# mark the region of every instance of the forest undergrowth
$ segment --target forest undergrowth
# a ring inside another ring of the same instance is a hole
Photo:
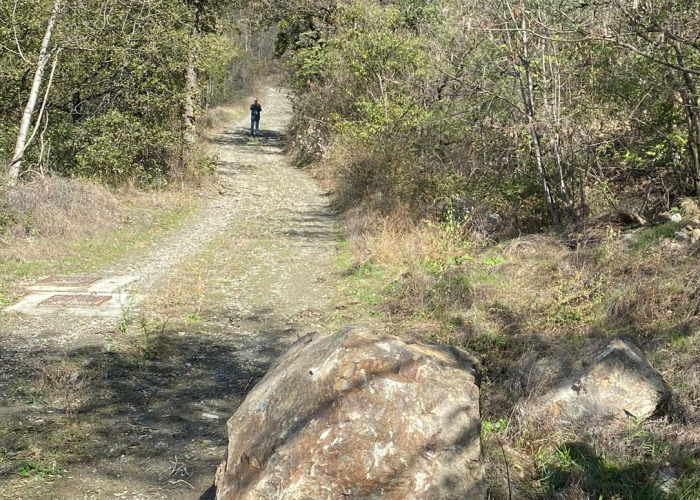
[[[303,3],[307,10],[278,7],[281,20],[278,48],[290,73],[296,113],[289,139],[298,165],[311,171],[334,195],[347,240],[340,264],[347,269],[333,318],[337,327],[357,320],[411,338],[449,343],[473,353],[483,364],[482,415],[491,499],[700,499],[700,339],[697,229],[700,161],[698,10],[681,1],[644,2],[436,1],[323,0]],[[609,426],[589,422],[585,428],[557,427],[522,408],[548,387],[532,382],[533,367],[552,359],[568,363],[594,350],[603,340],[623,336],[636,340],[673,390],[673,400],[665,412],[643,422],[632,420]]]
[[[636,228],[638,245],[628,245],[610,225],[603,241],[572,249],[565,238],[552,234],[527,235],[495,241],[479,239],[462,221],[408,220],[403,212],[382,217],[357,210],[345,214],[343,226],[347,240],[341,264],[347,269],[342,292],[337,299],[334,321],[340,326],[353,318],[404,337],[450,344],[464,349],[476,356],[483,367],[481,397],[484,445],[492,499],[691,499],[700,496],[700,322],[699,313],[700,277],[696,264],[700,245],[672,243],[662,226]],[[664,413],[644,422],[633,419],[613,425],[592,425],[565,429],[522,411],[523,402],[547,390],[545,383],[529,381],[533,362],[546,356],[568,361],[594,349],[604,339],[617,336],[632,337],[645,348],[649,360],[673,388],[673,401]],[[684,218],[697,217],[697,206],[692,203]]]

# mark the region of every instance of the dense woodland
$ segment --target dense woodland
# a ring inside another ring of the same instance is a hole
[[[364,202],[382,210],[408,206],[417,215],[436,208],[460,217],[494,214],[521,231],[562,225],[611,208],[647,213],[670,208],[679,196],[698,196],[700,180],[700,111],[697,104],[700,73],[700,7],[691,0],[562,2],[512,1],[330,1],[260,2],[143,0],[123,3],[104,0],[28,2],[17,0],[0,5],[0,44],[2,67],[0,158],[7,167],[9,184],[45,172],[151,186],[207,164],[194,154],[196,119],[203,109],[230,100],[247,84],[251,69],[240,62],[244,57],[262,64],[268,53],[249,49],[251,31],[278,25],[276,51],[288,68],[297,111],[295,129],[301,164],[324,154],[334,160],[333,175],[346,208]]]
[[[418,209],[440,202],[452,203],[461,216],[484,209],[505,216],[521,229],[534,229],[548,222],[556,227],[614,207],[644,213],[667,208],[678,196],[698,195],[700,127],[697,86],[700,75],[700,9],[697,2],[596,1],[592,2],[428,1],[326,3],[312,5],[283,20],[280,44],[292,52],[289,57],[298,99],[300,130],[316,129],[342,157],[337,172],[349,204],[365,200],[384,207],[402,203]],[[325,145],[309,141],[306,152],[312,154]]]
[[[2,61],[0,101],[0,157],[5,167],[5,178],[10,185],[52,172],[61,175],[87,178],[114,185],[129,183],[145,187],[161,186],[170,180],[202,173],[211,163],[198,153],[195,137],[198,120],[206,109],[239,97],[241,90],[250,88],[252,80],[263,65],[251,60],[267,52],[263,35],[253,35],[253,28],[232,2],[180,1],[27,1],[4,1],[0,6],[0,57]]]

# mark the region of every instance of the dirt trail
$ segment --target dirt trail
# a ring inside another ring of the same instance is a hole
[[[215,310],[204,313],[199,330],[117,333],[114,318],[74,317],[68,312],[34,317],[14,314],[0,317],[0,396],[5,402],[0,412],[0,498],[45,499],[198,499],[211,483],[216,466],[223,456],[226,439],[225,422],[278,353],[299,335],[323,329],[326,305],[334,290],[333,256],[338,238],[327,198],[307,175],[289,165],[283,153],[284,131],[292,113],[284,91],[272,88],[264,95],[260,137],[249,138],[247,116],[215,139],[214,149],[219,158],[220,195],[212,195],[182,229],[166,237],[157,247],[113,265],[100,276],[137,276],[133,291],[155,313],[179,278],[182,266],[196,260],[211,277],[226,260],[225,269],[237,269],[233,275],[220,277]],[[52,477],[51,461],[66,465],[61,477]],[[224,255],[216,254],[222,240],[237,250]],[[24,466],[31,478],[21,479],[16,472]],[[127,312],[133,317],[139,314],[137,305]]]

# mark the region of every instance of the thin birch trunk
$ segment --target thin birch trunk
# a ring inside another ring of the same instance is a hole
[[[14,186],[18,183],[22,160],[27,145],[26,142],[31,123],[32,117],[36,106],[44,72],[50,57],[48,50],[52,34],[59,12],[61,4],[61,0],[55,0],[51,15],[45,33],[40,50],[37,66],[32,85],[28,101],[23,114],[12,160],[9,166],[7,178],[7,182],[10,187]]]
[[[196,67],[196,56],[194,47],[191,47],[189,51],[187,68],[186,69],[186,95],[184,111],[185,126],[184,133],[185,146],[190,152],[196,141],[196,117],[195,113],[196,103],[196,97],[198,89],[198,85]]]
[[[541,185],[546,203],[553,223],[557,229],[561,229],[561,222],[556,207],[546,176],[542,151],[541,144],[535,121],[534,102],[534,87],[531,73],[528,46],[528,35],[524,10],[521,14],[521,29],[520,33],[522,44],[521,60],[525,76],[525,82],[523,82],[522,77],[519,78],[521,94],[528,121],[528,129],[535,154],[539,180]]]

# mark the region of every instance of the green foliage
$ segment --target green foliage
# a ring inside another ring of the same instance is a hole
[[[59,476],[68,471],[66,471],[54,465],[48,466],[33,460],[23,460],[18,465],[16,469],[18,475],[25,477],[37,476],[41,477],[50,476]]]
[[[201,315],[197,312],[187,313],[186,318],[187,320],[193,322],[199,322],[203,321],[203,319]]]
[[[203,90],[200,94],[200,105],[209,106],[221,104],[231,100],[236,90],[237,83],[235,79],[236,69],[235,64],[243,60],[245,55],[238,39],[232,36],[218,33],[207,33],[198,40],[198,77]]]
[[[70,147],[74,152],[74,164],[67,168],[67,172],[113,184],[119,184],[131,181],[144,185],[152,184],[165,175],[163,160],[174,145],[174,140],[169,131],[152,127],[148,128],[136,117],[113,110],[103,114],[87,119],[78,127],[74,127]]]
[[[635,251],[640,252],[646,250],[651,246],[666,238],[674,239],[675,232],[682,228],[682,222],[668,222],[661,225],[651,227],[638,235],[631,248]]]
[[[473,340],[469,342],[469,348],[473,349],[476,352],[485,352],[493,349],[504,348],[509,345],[509,339],[506,337],[490,331],[485,331]]]
[[[200,165],[187,165],[190,160],[200,161],[183,142],[183,107],[187,90],[185,71],[190,54],[194,55],[201,89],[194,97],[200,107],[220,104],[236,96],[239,88],[236,64],[243,56],[234,13],[229,0],[208,0],[201,2],[184,2],[168,0],[147,8],[140,2],[89,1],[80,3],[64,2],[49,47],[53,59],[59,59],[39,133],[25,153],[24,168],[31,171],[52,170],[68,176],[85,176],[112,184],[130,183],[152,187],[164,185],[170,177],[183,178],[183,172],[200,173],[210,171]],[[42,1],[0,5],[0,55],[3,59],[0,101],[0,162],[7,162],[13,150],[21,115],[28,96],[36,60],[53,1]],[[45,76],[34,118],[41,107],[47,81]]]
[[[289,65],[292,69],[295,81],[295,86],[299,88],[313,83],[322,83],[326,70],[327,58],[327,53],[321,46],[314,46],[302,48],[296,51]]]
[[[654,465],[652,461],[646,462],[621,463],[598,454],[591,448],[581,443],[565,443],[543,453],[538,464],[541,484],[547,494],[555,494],[571,484],[581,484],[582,488],[593,498],[617,498],[641,500],[658,500],[688,498],[687,494],[695,495],[697,491],[688,490],[684,493],[670,495],[660,489],[651,481]]]
[[[486,266],[496,266],[502,264],[506,262],[506,259],[502,256],[498,256],[490,257],[486,257],[481,260],[482,264]]]
[[[131,315],[132,311],[135,301],[135,296],[132,291],[128,291],[124,293],[120,290],[120,302],[121,314],[117,326],[117,330],[121,333],[127,333],[129,325],[131,321]]]
[[[536,231],[547,225],[552,209],[565,220],[577,220],[618,206],[622,201],[647,199],[644,205],[651,214],[667,208],[669,196],[682,196],[693,183],[692,145],[700,141],[688,126],[691,107],[680,104],[679,94],[697,102],[697,77],[670,70],[662,61],[671,49],[668,40],[647,37],[639,26],[666,26],[670,32],[691,38],[678,1],[668,0],[657,11],[640,13],[639,25],[630,25],[622,9],[608,3],[600,12],[587,4],[532,2],[519,6],[517,19],[503,2],[489,1],[478,4],[456,0],[433,2],[352,0],[345,2],[306,2],[307,10],[288,9],[280,36],[294,84],[299,117],[294,129],[302,146],[310,133],[324,136],[311,142],[327,145],[310,156],[300,147],[303,164],[326,153],[332,159],[342,207],[364,204],[386,211],[404,205],[423,215],[425,207],[461,198],[480,210],[503,215],[516,230]],[[653,53],[656,62],[617,46],[613,39],[569,41],[570,33],[596,33],[611,29],[624,35],[626,45]],[[700,63],[698,47],[683,41],[679,56],[689,68]],[[544,183],[553,200],[549,209],[544,199]],[[455,221],[479,224],[459,216]],[[534,115],[532,128],[526,114]]]
[[[486,420],[482,421],[482,433],[499,433],[507,429],[509,422],[506,418],[502,418],[495,422],[491,422]]]

